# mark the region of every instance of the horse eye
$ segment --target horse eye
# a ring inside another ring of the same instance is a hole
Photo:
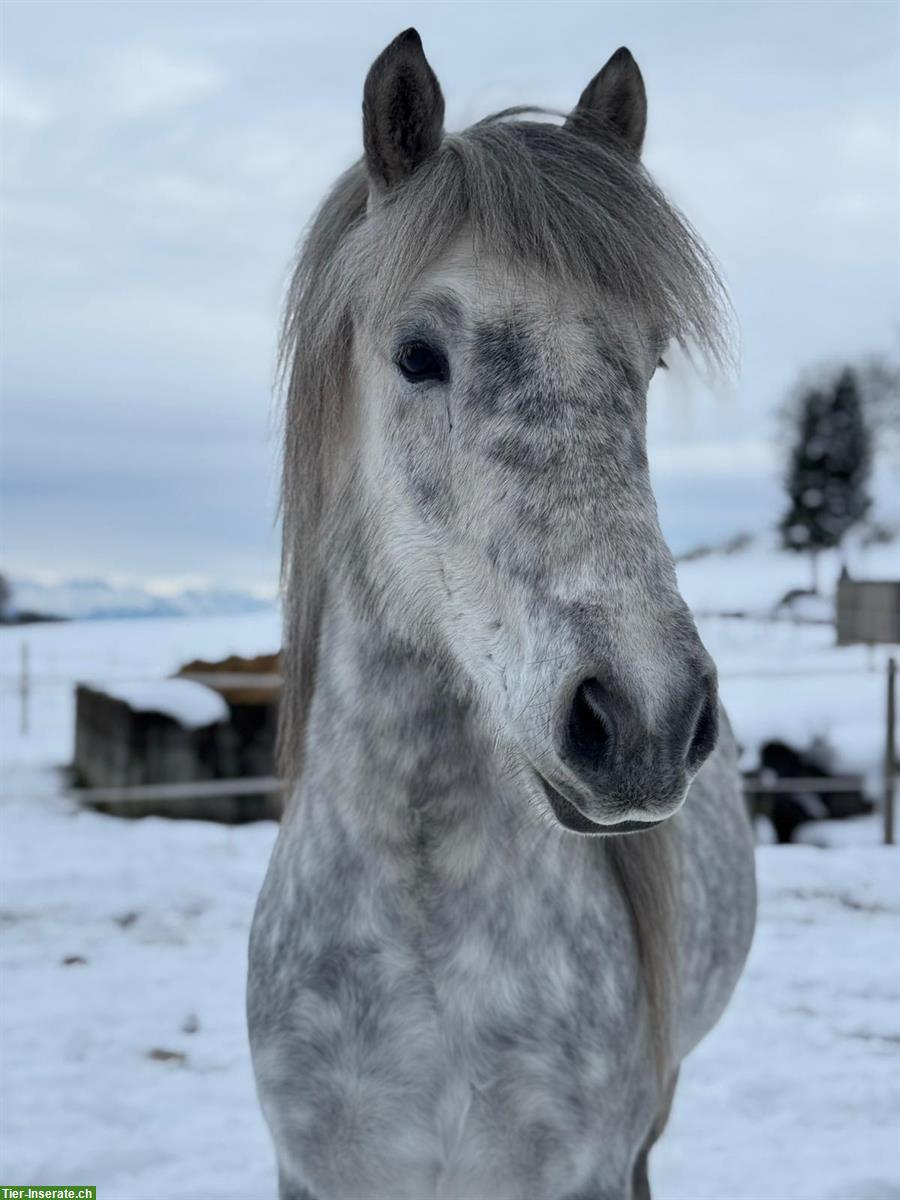
[[[656,365],[658,369],[668,370],[668,366],[664,359],[660,357]]]
[[[395,360],[395,364],[406,379],[415,383],[430,380],[442,380],[446,378],[446,363],[442,355],[426,343],[418,341],[405,343],[401,346]]]

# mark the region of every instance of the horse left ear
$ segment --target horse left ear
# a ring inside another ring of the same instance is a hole
[[[410,28],[396,37],[373,63],[365,81],[363,103],[363,135],[366,163],[370,179],[377,190],[386,190],[401,182],[427,157],[438,148],[441,140],[444,114],[444,101],[438,81],[424,54],[420,37],[416,29]]]
[[[611,57],[584,90],[575,108],[566,120],[565,127],[586,136],[606,137],[626,146],[636,156],[640,155],[646,127],[647,109],[646,91],[639,67],[628,49],[622,46]]]

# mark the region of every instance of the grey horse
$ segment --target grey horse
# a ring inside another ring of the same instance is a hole
[[[727,354],[727,305],[706,250],[640,165],[647,104],[640,71],[627,49],[616,51],[562,123],[537,110],[508,110],[453,136],[443,131],[443,96],[414,29],[395,39],[371,66],[363,94],[364,157],[334,185],[305,239],[288,300],[283,348],[287,384],[283,493],[285,633],[281,750],[289,797],[252,926],[247,1014],[260,1102],[274,1139],[283,1200],[647,1200],[648,1152],[666,1122],[680,1062],[722,1014],[748,953],[756,913],[752,839],[740,792],[734,741],[718,702],[715,670],[679,592],[651,493],[645,442],[645,392],[666,346],[674,340],[718,359]]]

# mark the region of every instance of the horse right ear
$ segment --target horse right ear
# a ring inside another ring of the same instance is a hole
[[[639,156],[642,148],[647,118],[647,99],[643,80],[639,67],[627,48],[623,47],[617,50],[584,90],[575,108],[565,121],[566,128],[585,135],[610,139]]]
[[[367,169],[373,188],[384,192],[407,178],[421,162],[438,148],[443,133],[444,102],[439,83],[424,54],[419,33],[411,28],[397,36],[372,64],[365,82],[363,102],[363,137]]]

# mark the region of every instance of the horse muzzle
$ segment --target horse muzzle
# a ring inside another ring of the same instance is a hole
[[[683,802],[693,777],[717,744],[718,710],[715,669],[705,656],[689,674],[690,684],[679,688],[663,714],[651,723],[621,691],[591,675],[563,690],[553,724],[553,755],[542,759],[538,774],[545,797],[560,824],[571,831],[586,834],[614,834],[642,832],[674,814]]]

